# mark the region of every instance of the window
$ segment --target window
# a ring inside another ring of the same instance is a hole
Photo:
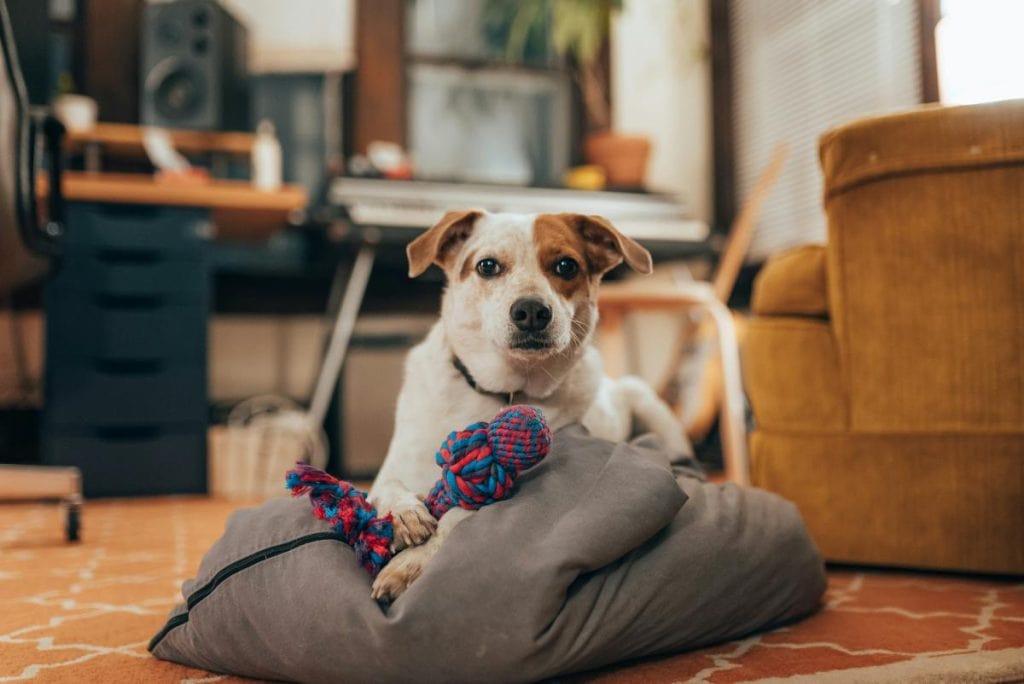
[[[941,101],[948,104],[968,104],[1024,97],[1024,41],[1021,37],[1021,30],[1024,25],[1024,2],[1001,0],[942,0],[942,17],[936,29],[936,49]]]
[[[737,202],[744,201],[777,145],[784,142],[790,150],[781,178],[766,201],[751,245],[750,258],[756,261],[793,245],[825,240],[825,218],[822,206],[822,180],[818,156],[818,137],[829,128],[863,116],[914,106],[920,102],[920,61],[917,3],[910,0],[734,0],[730,4],[730,28],[732,36],[733,98]]]

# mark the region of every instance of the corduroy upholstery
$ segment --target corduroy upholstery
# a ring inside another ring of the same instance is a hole
[[[828,294],[825,263],[826,255],[824,245],[809,244],[781,253],[767,263],[758,275],[753,291],[752,307],[760,314],[800,315],[826,317],[828,310]]]
[[[962,107],[934,107],[858,121],[827,132],[819,141],[828,221],[827,246],[795,249],[768,262],[755,285],[754,313],[744,350],[745,379],[758,426],[752,438],[753,482],[797,502],[825,557],[834,561],[1024,574],[1024,100]]]

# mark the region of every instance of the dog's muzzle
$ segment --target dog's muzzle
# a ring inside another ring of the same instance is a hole
[[[513,303],[509,313],[510,318],[516,329],[510,340],[510,347],[517,350],[532,351],[547,349],[553,345],[547,329],[552,319],[552,309],[541,300],[534,298],[520,298]]]

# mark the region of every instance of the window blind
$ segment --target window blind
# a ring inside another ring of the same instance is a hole
[[[757,262],[782,249],[808,242],[822,242],[825,238],[825,217],[822,206],[822,183],[817,150],[818,137],[827,129],[859,117],[908,107],[920,103],[920,57],[917,32],[918,10],[915,0],[731,0],[729,17],[732,48],[735,175],[738,203],[748,195],[778,142],[785,142],[790,150],[782,176],[764,205],[748,258]]]

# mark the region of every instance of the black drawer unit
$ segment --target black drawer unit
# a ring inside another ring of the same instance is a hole
[[[60,428],[153,425],[180,422],[203,422],[208,416],[205,387],[205,374],[202,362],[197,359],[181,361],[165,359],[128,359],[82,360],[51,356],[47,362],[44,428]]]
[[[63,297],[47,292],[47,314],[48,335],[56,342],[52,351],[56,358],[67,360],[117,361],[122,360],[161,360],[202,361],[206,355],[206,326],[197,321],[206,314],[207,307],[194,304],[166,304],[134,300],[114,300],[75,292]]]
[[[150,250],[167,255],[173,255],[189,260],[204,260],[210,232],[209,211],[199,208],[154,206],[130,204],[74,203],[67,207],[67,219],[68,229],[63,248],[69,253],[81,252],[94,253],[100,250]]]
[[[206,424],[186,425],[142,426],[130,429],[98,429],[91,431],[56,433],[44,441],[43,458],[49,463],[62,463],[77,466],[82,472],[84,495],[88,497],[156,495],[162,494],[201,493],[206,492]]]
[[[208,409],[206,386],[207,319],[210,297],[210,271],[207,258],[208,211],[191,208],[76,203],[68,205],[66,251],[46,289],[46,377],[42,443],[45,462],[81,467],[86,496],[109,496],[203,492],[206,487],[206,433]]]
[[[60,263],[49,288],[53,295],[62,297],[73,293],[88,294],[98,303],[112,305],[137,306],[169,304],[204,304],[208,289],[208,269],[204,260],[183,258],[177,255],[150,250],[118,250],[106,248],[90,251],[73,252]]]

